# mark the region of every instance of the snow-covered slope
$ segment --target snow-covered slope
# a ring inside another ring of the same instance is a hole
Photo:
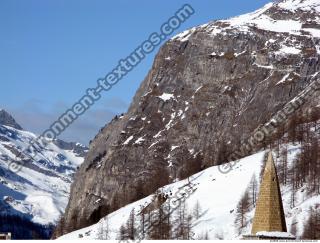
[[[42,225],[55,224],[62,212],[63,213],[68,201],[70,185],[73,179],[73,175],[78,167],[84,160],[83,154],[88,150],[84,145],[69,143],[75,147],[71,150],[65,149],[56,141],[39,150],[33,161],[27,161],[19,172],[14,172],[9,169],[9,164],[16,159],[16,156],[27,148],[32,140],[36,138],[36,135],[30,132],[18,129],[0,124],[0,214],[17,214],[29,218],[32,222],[41,224]]]
[[[194,192],[189,197],[180,195],[178,198],[185,198],[190,212],[199,201],[203,214],[198,220],[193,220],[194,229],[193,227],[194,234],[193,238],[199,238],[207,232],[210,239],[235,239],[240,237],[236,229],[235,224],[236,207],[241,197],[249,185],[251,178],[255,175],[258,180],[261,169],[265,151],[263,151],[240,160],[229,173],[224,174],[220,172],[218,166],[214,166],[194,175],[190,179],[192,186]],[[135,208],[136,216],[139,219],[142,206],[146,206],[152,199],[152,195],[128,205],[114,212],[102,219],[96,224],[86,228],[70,233],[59,238],[64,240],[75,239],[99,239],[101,225],[106,225],[106,220],[108,220],[110,235],[110,239],[117,239],[120,227],[126,222],[132,209]],[[309,208],[320,201],[320,197],[305,198],[303,192],[298,192],[296,207],[290,208],[290,188],[286,187],[281,187],[288,229],[290,229],[292,219],[295,217],[298,223],[298,230],[297,234],[301,236],[303,227],[302,222],[305,222]],[[187,179],[162,187],[161,191],[171,196],[168,200],[177,199],[174,195],[189,183]],[[290,164],[300,150],[299,146],[290,145],[288,149],[288,159]],[[243,234],[249,234],[251,229],[251,220],[243,232]],[[254,213],[254,209],[248,213],[248,217],[252,219]],[[136,227],[139,227],[140,222],[136,222]]]

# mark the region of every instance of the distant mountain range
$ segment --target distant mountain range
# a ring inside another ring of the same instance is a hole
[[[50,230],[56,223],[63,212],[68,202],[70,185],[72,184],[74,174],[83,161],[88,149],[87,147],[78,143],[71,143],[60,140],[56,140],[46,146],[41,148],[37,153],[34,160],[26,162],[22,170],[16,173],[9,170],[8,164],[16,159],[16,155],[23,151],[29,153],[29,150],[24,151],[28,147],[31,140],[36,138],[37,135],[22,128],[8,112],[2,109],[0,112],[0,223],[0,231],[7,231],[13,233],[13,237],[20,238],[36,238],[37,234],[39,238],[50,237]],[[46,235],[40,232],[42,226],[47,230]],[[20,228],[16,225],[16,221],[20,222],[24,226]]]

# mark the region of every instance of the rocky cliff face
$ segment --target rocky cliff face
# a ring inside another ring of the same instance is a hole
[[[9,113],[2,109],[0,109],[0,124],[3,125],[12,127],[17,129],[22,130],[22,128]]]
[[[315,0],[297,1],[289,0],[284,2],[269,4],[255,12],[227,20],[217,21],[188,30],[169,40],[160,50],[156,57],[152,68],[138,90],[128,111],[125,115],[111,121],[94,139],[85,160],[77,174],[71,190],[71,195],[64,219],[66,232],[92,224],[107,213],[149,193],[155,188],[183,175],[185,170],[197,163],[198,169],[224,162],[225,156],[247,139],[257,127],[265,122],[310,83],[312,78],[316,78],[319,70],[320,30],[319,2]],[[315,95],[304,109],[319,105],[319,95]]]

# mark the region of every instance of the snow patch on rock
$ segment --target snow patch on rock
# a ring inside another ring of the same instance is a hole
[[[160,96],[157,97],[163,100],[163,101],[167,101],[174,98],[174,95],[172,94],[166,93],[164,93]]]
[[[123,144],[123,145],[127,145],[133,138],[133,135],[129,137]]]

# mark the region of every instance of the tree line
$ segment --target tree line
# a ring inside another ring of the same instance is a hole
[[[181,200],[178,207],[174,210],[172,210],[169,202],[158,204],[156,208],[152,208],[152,210],[144,211],[142,207],[138,214],[135,209],[132,210],[126,223],[121,226],[117,238],[120,240],[135,240],[139,239],[158,240],[167,240],[171,239],[180,240],[209,239],[207,231],[204,235],[196,236],[193,230],[194,222],[202,216],[202,210],[199,202],[197,202],[192,210],[189,209],[185,200]],[[157,200],[158,195],[156,193],[152,201]]]
[[[316,196],[320,195],[320,145],[319,141],[320,133],[320,124],[319,126],[320,113],[318,109],[305,114],[295,114],[289,119],[287,124],[281,127],[270,137],[265,142],[264,149],[271,148],[276,154],[276,164],[279,180],[281,187],[290,187],[290,207],[293,208],[297,206],[297,193],[302,192],[308,197]],[[247,215],[255,206],[257,187],[257,181],[253,178],[248,187],[240,199],[236,209],[236,214],[235,225],[240,235],[251,220]],[[319,209],[310,208],[308,221],[304,222],[303,239],[319,239],[320,221],[319,214]],[[289,159],[290,151],[288,150],[290,145],[296,145],[301,147],[300,152],[296,155],[291,164],[289,164]],[[297,223],[295,217],[290,228],[291,233],[295,234],[297,231]],[[265,164],[263,163],[259,177],[259,181],[261,181]],[[262,160],[265,162],[267,159],[267,152]]]

